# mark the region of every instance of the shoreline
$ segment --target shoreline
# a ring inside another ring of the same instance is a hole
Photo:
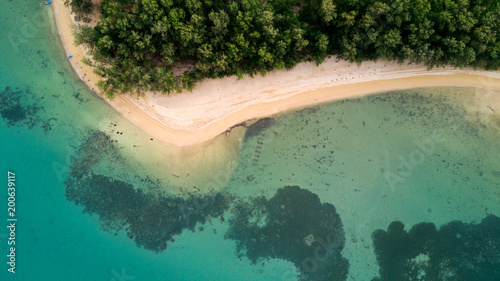
[[[166,143],[181,147],[204,143],[225,132],[229,127],[249,120],[261,118],[279,113],[343,99],[355,98],[378,93],[415,88],[452,86],[463,87],[476,87],[500,92],[500,71],[478,71],[467,69],[436,68],[429,70],[423,65],[400,65],[395,62],[365,62],[359,66],[331,57],[317,67],[315,63],[301,63],[289,71],[283,70],[270,72],[266,76],[246,77],[240,80],[230,77],[203,81],[191,92],[184,92],[180,94],[162,95],[149,92],[140,97],[125,95],[117,96],[112,100],[105,98],[98,90],[96,84],[101,78],[92,72],[93,68],[80,62],[86,56],[83,47],[73,45],[74,38],[71,27],[72,19],[68,8],[59,0],[53,1],[54,15],[62,44],[67,56],[74,56],[68,61],[83,82],[100,96],[120,114],[140,129],[153,137]]]

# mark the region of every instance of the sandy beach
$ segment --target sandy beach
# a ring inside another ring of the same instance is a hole
[[[478,71],[469,69],[435,68],[429,71],[424,65],[402,64],[384,61],[378,62],[365,62],[360,66],[332,57],[317,67],[315,63],[302,63],[289,71],[284,70],[274,71],[265,76],[247,77],[240,80],[233,77],[203,81],[191,92],[184,92],[180,94],[163,95],[158,93],[148,93],[139,97],[126,95],[118,96],[111,100],[103,97],[110,105],[132,123],[156,139],[178,146],[186,146],[203,143],[226,131],[230,127],[245,121],[303,107],[336,100],[357,97],[381,92],[422,87],[450,86],[477,87],[500,91],[500,71]],[[96,84],[101,78],[93,73],[91,67],[80,62],[86,55],[83,47],[74,45],[71,25],[73,16],[61,0],[55,0],[53,7],[61,40],[67,56],[73,56],[69,61],[82,80],[93,90],[100,94]],[[97,24],[94,20],[90,24]]]

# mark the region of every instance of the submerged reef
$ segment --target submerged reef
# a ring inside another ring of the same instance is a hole
[[[85,212],[98,215],[104,230],[114,232],[125,229],[129,238],[134,239],[136,244],[149,250],[160,251],[167,249],[167,242],[174,242],[173,236],[180,234],[185,229],[193,230],[198,222],[203,223],[208,219],[222,215],[226,202],[225,197],[220,194],[197,197],[193,196],[187,199],[158,196],[147,194],[128,183],[100,175],[91,174],[78,181],[67,180],[66,198],[83,207]]]
[[[230,226],[227,237],[236,241],[238,253],[245,255],[255,264],[260,258],[276,258],[285,259],[293,262],[299,271],[301,280],[346,280],[349,264],[347,260],[341,256],[345,241],[345,237],[341,220],[333,205],[326,203],[321,203],[318,196],[309,191],[296,186],[287,186],[278,190],[274,197],[268,200],[263,197],[252,198],[249,203],[241,200],[235,204],[233,212],[234,216],[229,220]]]
[[[407,232],[402,222],[396,221],[391,223],[387,231],[377,230],[372,235],[378,263],[380,267],[380,277],[374,278],[373,281],[438,280],[478,280],[490,281],[497,280],[500,275],[500,218],[494,215],[489,215],[478,224],[454,221],[444,225],[438,230],[433,223],[421,223],[414,226]]]
[[[200,196],[192,195],[186,198],[168,196],[161,192],[163,184],[157,180],[137,175],[124,175],[119,178],[105,174],[103,162],[115,163],[115,168],[124,165],[119,147],[110,135],[104,132],[95,130],[89,132],[72,158],[66,183],[66,196],[68,200],[83,207],[84,212],[98,215],[103,230],[117,233],[122,230],[139,246],[158,252],[167,249],[167,243],[174,242],[174,237],[187,229],[194,231],[196,226],[217,217],[229,224],[229,229],[224,238],[236,240],[239,253],[246,256],[255,263],[260,258],[279,258],[289,260],[295,264],[303,280],[346,280],[349,262],[340,255],[346,241],[341,220],[333,204],[321,203],[317,195],[296,186],[289,186],[278,190],[274,197],[268,200],[263,197],[251,198],[249,203],[240,198],[237,202],[233,196],[222,193],[216,193]],[[233,205],[232,214],[222,215]],[[296,276],[297,272],[289,272],[291,278]],[[232,218],[225,221],[225,215]],[[200,231],[205,228],[199,227]]]
[[[112,158],[114,163],[123,161],[120,156],[118,147],[110,135],[102,131],[96,130],[90,130],[85,139],[80,146],[75,156],[73,155],[70,170],[70,179],[73,178],[79,181],[84,175],[92,173],[94,166],[105,159]]]
[[[245,138],[249,138],[260,135],[264,131],[275,124],[275,118],[271,118],[267,117],[269,118],[264,118],[260,119],[256,122],[249,126],[248,127],[245,133]]]
[[[23,90],[18,88],[5,87],[5,89],[0,92],[0,115],[5,121],[8,126],[26,126],[31,129],[35,127],[41,127],[45,133],[51,130],[51,121],[58,120],[55,118],[43,119],[42,114],[44,107],[40,105],[43,98],[37,98],[28,87]]]
[[[188,198],[171,197],[161,194],[159,187],[162,183],[148,178],[134,177],[136,184],[101,174],[99,164],[104,160],[111,160],[110,162],[117,163],[122,160],[119,149],[112,138],[103,131],[90,131],[73,157],[66,183],[66,196],[68,200],[83,207],[84,212],[98,215],[104,231],[117,232],[124,229],[130,239],[134,239],[136,244],[150,250],[159,251],[165,250],[169,241],[174,242],[174,236],[179,234],[186,229],[194,230],[197,223],[204,223],[214,217],[221,216],[228,205],[228,198],[219,193],[202,196],[192,196]]]

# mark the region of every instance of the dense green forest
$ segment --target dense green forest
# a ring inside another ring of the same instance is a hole
[[[75,27],[76,42],[92,49],[93,62],[88,61],[103,78],[99,85],[110,98],[118,93],[153,91],[168,93],[193,88],[199,81],[209,78],[262,74],[275,69],[289,69],[302,61],[314,61],[320,63],[330,54],[354,62],[381,59],[424,63],[430,67],[446,65],[457,67],[469,66],[487,69],[498,69],[500,65],[500,0],[265,0],[105,0],[100,3],[102,18],[96,27],[81,26]],[[179,73],[172,71],[181,66],[190,70]]]

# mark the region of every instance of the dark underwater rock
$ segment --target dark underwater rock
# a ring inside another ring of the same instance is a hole
[[[408,233],[404,229],[404,225],[398,221],[391,223],[387,231],[377,230],[372,234],[378,263],[380,267],[380,278],[374,278],[373,281],[440,280],[477,280],[488,281],[499,280],[500,272],[500,218],[490,214],[478,224],[454,221],[444,225],[438,230],[433,223],[421,223],[413,226]]]
[[[259,259],[274,258],[286,259],[294,263],[299,271],[302,280],[346,280],[349,264],[347,260],[340,255],[344,246],[345,238],[342,222],[333,205],[326,203],[321,203],[318,196],[309,191],[296,186],[288,186],[278,190],[274,197],[268,200],[263,197],[254,198],[249,202],[240,202],[235,205],[235,216],[231,219],[227,237],[236,241],[238,250],[242,255],[246,255],[255,264]]]
[[[252,124],[253,125],[248,126],[247,130],[245,134],[245,138],[248,138],[260,135],[261,133],[270,127],[274,125],[275,121],[273,118],[263,118]]]

